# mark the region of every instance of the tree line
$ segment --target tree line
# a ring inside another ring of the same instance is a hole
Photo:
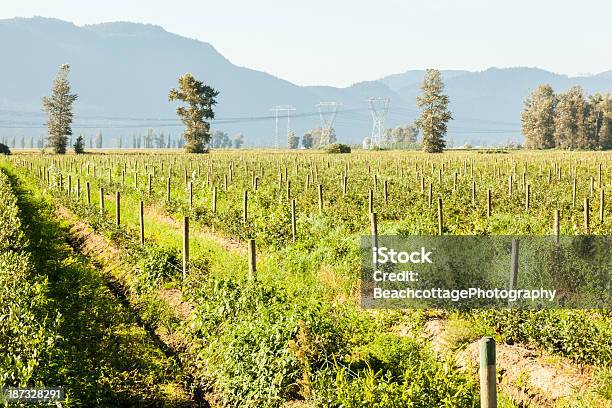
[[[580,86],[574,86],[563,93],[555,93],[552,87],[547,84],[538,87],[528,96],[524,103],[524,108],[521,114],[521,129],[525,139],[525,147],[535,149],[549,149],[553,148],[568,149],[582,149],[587,150],[612,148],[612,99],[609,93],[597,93],[587,96]]]

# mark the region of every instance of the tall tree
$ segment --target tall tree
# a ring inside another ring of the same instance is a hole
[[[589,98],[590,109],[589,112],[590,137],[594,146],[599,149],[612,149],[612,99],[609,93],[603,94],[597,93]]]
[[[101,131],[98,131],[97,135],[96,133],[95,143],[95,147],[99,149],[103,147],[103,139]]]
[[[566,92],[559,95],[556,112],[555,123],[555,146],[567,149],[588,149],[591,144],[589,137],[589,126],[588,121],[589,111],[589,107],[583,91],[580,86],[573,86]]]
[[[290,149],[296,149],[299,147],[300,139],[298,136],[296,136],[295,132],[292,131],[288,133],[287,138],[287,147]]]
[[[306,149],[311,149],[313,146],[314,142],[312,132],[308,132],[304,134],[302,138],[302,146]]]
[[[524,108],[521,114],[521,129],[525,139],[525,146],[529,148],[542,149],[553,148],[555,145],[555,121],[557,98],[552,87],[547,84],[536,88],[524,102]]]
[[[244,143],[244,137],[242,133],[237,133],[234,137],[233,142],[234,148],[239,149],[241,148]]]
[[[445,146],[444,137],[447,131],[447,122],[452,119],[452,114],[448,108],[449,102],[448,96],[444,94],[444,84],[441,77],[440,71],[433,69],[427,69],[421,87],[421,93],[417,98],[417,105],[420,109],[421,113],[417,123],[423,135],[423,150],[427,152],[434,153],[442,152]]]
[[[50,97],[42,97],[43,110],[48,114],[47,128],[48,126],[48,141],[54,152],[58,154],[65,154],[68,136],[72,135],[71,123],[73,119],[72,106],[78,95],[71,93],[71,87],[68,78],[70,68],[68,64],[62,64],[53,83],[52,92]]]
[[[75,154],[83,154],[84,152],[84,140],[82,135],[79,135],[76,140],[76,141],[73,146]]]
[[[189,107],[177,107],[176,111],[186,128],[183,133],[183,137],[186,142],[186,151],[190,153],[201,153],[205,151],[205,145],[210,141],[210,124],[207,120],[214,119],[214,114],[213,107],[216,103],[216,98],[220,92],[196,79],[190,72],[178,78],[179,85],[178,89],[171,89],[169,93],[169,101],[179,100],[186,103]]]

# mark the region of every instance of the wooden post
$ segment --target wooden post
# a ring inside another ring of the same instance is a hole
[[[68,196],[71,196],[72,192],[72,176],[70,175],[68,175]]]
[[[481,340],[480,347],[480,408],[497,408],[496,371],[496,359],[495,340],[490,337],[486,337]]]
[[[474,180],[472,183],[472,204],[475,204],[476,200],[476,184]]]
[[[553,232],[555,236],[555,241],[558,245],[560,241],[560,211],[561,210],[557,209],[554,212],[554,219]]]
[[[384,197],[385,205],[388,205],[388,182],[386,179],[384,182]]]
[[[431,182],[429,183],[428,194],[428,202],[429,208],[431,208],[433,199],[433,183]]]
[[[248,261],[249,275],[249,279],[254,281],[257,279],[256,274],[257,269],[256,266],[256,247],[255,240],[253,239],[249,239],[248,244]]]
[[[170,202],[171,194],[171,177],[168,177],[167,180],[167,187],[166,202]]]
[[[212,212],[215,213],[216,213],[217,209],[217,190],[216,186],[214,186],[212,192]]]
[[[492,209],[492,194],[491,189],[488,189],[487,192],[487,217],[488,219],[491,215]]]
[[[152,176],[150,173],[148,176],[148,195],[150,198],[152,191]]]
[[[141,199],[139,205],[140,230],[140,244],[144,246],[144,203]]]
[[[589,198],[585,197],[584,201],[584,205],[583,209],[584,213],[584,225],[585,233],[589,235],[589,215],[590,211]]]
[[[81,195],[81,189],[80,178],[77,178],[77,199],[81,200],[80,199]]]
[[[99,197],[100,201],[99,206],[100,204],[100,209],[101,213],[104,213],[104,207],[105,209],[104,202],[104,189],[105,188],[101,187],[99,189]]]
[[[193,181],[189,181],[188,183],[189,189],[189,208],[192,209],[193,207]]]
[[[120,227],[121,216],[120,203],[120,193],[118,190],[116,193],[116,204],[115,202],[116,208],[116,226],[119,227]]]
[[[296,203],[295,199],[291,199],[291,216],[292,236],[292,242],[295,242],[297,237],[296,236]]]
[[[318,187],[318,195],[319,211],[322,215],[323,211],[323,188],[322,184],[319,184]]]
[[[187,275],[188,270],[189,258],[189,217],[185,216],[183,220],[183,282]]]
[[[508,193],[509,197],[511,197],[513,193],[513,179],[512,175],[510,175],[508,181]]]
[[[443,209],[442,205],[443,205],[442,201],[442,197],[438,197],[438,235],[443,235]]]
[[[573,179],[572,198],[572,206],[574,207],[576,206],[577,184],[575,175]]]
[[[369,189],[368,196],[368,212],[369,214],[373,213],[374,205],[373,190],[371,189]]]
[[[243,222],[246,223],[248,219],[248,191],[246,190],[244,190],[243,197]]]
[[[528,184],[526,185],[525,194],[525,210],[528,211],[530,207],[530,184]]]
[[[286,181],[286,190],[287,200],[290,201],[291,199],[291,183],[288,178]]]
[[[378,247],[378,235],[377,218],[377,214],[375,213],[371,213],[369,214],[370,218],[370,222],[372,241],[371,240],[372,246],[372,251],[373,249]],[[376,270],[378,267],[377,262],[375,262],[373,266]]]
[[[515,289],[517,281],[518,276],[519,264],[519,240],[516,238],[512,238],[511,261],[511,265],[509,281],[509,289],[511,290]]]
[[[89,181],[88,180],[86,183],[86,192],[87,206],[90,207],[91,205],[90,185]]]
[[[604,191],[602,187],[599,188],[601,188],[600,195],[600,221],[603,225],[604,219],[604,208],[605,204],[604,195]]]

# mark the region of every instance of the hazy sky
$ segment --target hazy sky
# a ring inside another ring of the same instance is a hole
[[[222,0],[114,0],[94,1],[72,0],[4,0],[0,10],[0,18],[39,16],[54,17],[71,21],[79,25],[110,21],[131,21],[157,24],[172,32],[209,42],[235,64],[265,71],[299,84],[349,85],[355,82],[413,69],[430,67],[480,70],[488,67],[535,66],[566,74],[595,73],[612,69],[612,0],[506,0],[371,0],[246,0],[242,1]]]

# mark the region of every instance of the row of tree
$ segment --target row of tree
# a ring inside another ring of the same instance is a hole
[[[555,93],[551,85],[541,85],[532,92],[525,101],[524,109],[521,114],[521,124],[522,132],[525,138],[525,147],[539,149],[559,148],[566,149],[612,149],[612,99],[608,93],[604,94],[597,93],[587,97],[580,86],[572,87],[564,93]]]

